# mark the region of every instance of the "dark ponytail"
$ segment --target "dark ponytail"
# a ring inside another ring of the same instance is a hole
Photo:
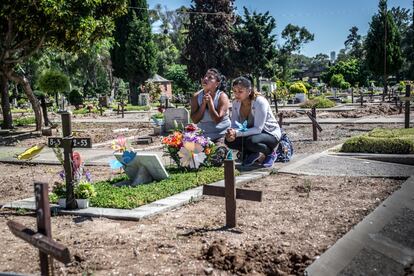
[[[222,74],[221,74],[219,70],[215,68],[211,68],[206,71],[208,72],[213,72],[216,77],[217,81],[221,82],[220,83],[220,85],[216,88],[221,91],[226,92],[227,86],[227,81],[226,77]]]

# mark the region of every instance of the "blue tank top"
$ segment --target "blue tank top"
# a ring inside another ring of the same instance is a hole
[[[228,110],[227,110],[225,115],[219,123],[217,124],[214,122],[209,113],[207,109],[203,115],[202,119],[198,122],[197,126],[202,129],[205,136],[210,138],[213,142],[221,138],[225,135],[227,129],[231,126],[231,122],[229,117]],[[213,101],[215,110],[218,111],[219,99],[220,95],[224,92],[217,90],[214,97]],[[198,105],[201,106],[203,99],[205,91],[201,90],[197,98]]]

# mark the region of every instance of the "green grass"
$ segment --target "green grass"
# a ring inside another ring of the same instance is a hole
[[[25,109],[17,108],[13,108],[12,110],[11,108],[11,113],[26,113],[33,112],[33,110],[31,109]]]
[[[130,104],[128,104],[124,106],[124,111],[147,111],[151,109],[151,106],[134,106]],[[112,104],[112,107],[115,112],[118,108],[118,104]]]
[[[314,108],[312,107],[321,108],[330,108],[335,106],[335,102],[332,101],[323,96],[319,96],[312,99],[308,100],[299,106],[302,108]]]
[[[410,154],[414,153],[414,128],[402,129],[385,129],[377,128],[366,134],[358,136],[353,137],[347,140],[343,145],[340,151],[343,152],[372,153],[395,154]]]
[[[21,117],[23,118],[19,118],[13,119],[13,126],[24,126],[31,125],[36,123],[35,118],[36,117]],[[3,120],[0,120],[0,125],[4,124],[3,123]]]
[[[175,169],[168,169],[170,177],[164,180],[134,187],[126,186],[117,187],[112,184],[114,184],[127,179],[126,175],[107,181],[98,182],[94,184],[97,196],[91,199],[92,206],[97,207],[109,208],[132,209],[181,192],[201,185],[211,183],[220,180],[224,178],[224,168],[210,167],[212,168],[202,168],[197,174],[194,172],[186,172],[182,173]]]

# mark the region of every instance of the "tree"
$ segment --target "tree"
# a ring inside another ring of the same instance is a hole
[[[157,61],[157,73],[163,76],[166,73],[168,66],[178,63],[180,55],[180,53],[168,35],[161,33],[163,34],[156,34],[155,37],[155,41],[157,45],[158,50]]]
[[[130,0],[130,7],[128,14],[116,20],[116,28],[114,34],[115,44],[111,51],[112,62],[115,76],[129,82],[131,102],[134,105],[138,105],[138,98],[139,92],[138,87],[156,72],[156,60],[157,50],[153,38],[147,8],[147,4],[145,0]]]
[[[383,101],[388,90],[387,81],[389,75],[395,73],[400,69],[402,62],[402,55],[400,45],[400,34],[395,24],[391,13],[387,9],[387,0],[380,0],[378,13],[373,16],[367,36],[365,44],[367,68],[376,76],[383,76],[383,86],[384,84]]]
[[[278,63],[282,69],[282,72],[280,77],[284,80],[288,80],[290,76],[290,71],[289,67],[292,53],[296,52],[299,53],[301,48],[304,44],[314,40],[314,34],[312,34],[304,27],[300,27],[292,24],[288,24],[282,32],[282,37],[286,40],[283,46],[281,47],[278,58]]]
[[[196,83],[191,80],[188,75],[187,67],[184,65],[178,64],[174,64],[170,66],[169,66],[166,72],[165,77],[170,80],[172,81],[172,85],[174,93],[175,94],[191,94],[198,88]]]
[[[358,59],[353,58],[345,61],[339,61],[334,65],[330,67],[328,71],[323,73],[321,77],[325,83],[329,83],[333,75],[339,74],[343,76],[345,81],[349,82],[353,87],[357,84],[363,85],[367,84],[368,74],[365,69],[365,65],[362,61]]]
[[[332,76],[329,83],[331,87],[338,88],[340,88],[343,82],[345,82],[344,76],[341,74],[334,74],[336,75],[332,75]]]
[[[350,30],[349,29],[350,33],[347,38],[347,39],[344,44],[345,44],[346,49],[349,50],[349,56],[354,58],[361,59],[363,58],[363,47],[361,39],[361,35],[358,34],[358,28],[354,25]]]
[[[44,72],[40,77],[38,83],[39,88],[44,92],[45,92],[50,95],[55,96],[55,102],[57,108],[58,106],[59,93],[66,92],[69,88],[69,81],[68,77],[64,74],[60,72],[51,70]]]
[[[414,0],[413,2],[411,25],[409,29],[408,29],[406,37],[404,39],[404,44],[408,46],[404,49],[404,54],[408,63],[407,65],[406,78],[409,79],[414,80]]]
[[[267,12],[263,14],[254,12],[251,14],[244,6],[244,16],[236,27],[235,30],[235,37],[238,46],[238,50],[235,54],[236,66],[239,72],[243,74],[250,74],[255,77],[257,85],[259,85],[259,76],[269,77],[273,77],[275,73],[272,63],[276,57],[276,36],[271,34],[276,27],[275,19]]]
[[[235,0],[192,0],[192,4],[190,7],[189,23],[185,26],[188,30],[187,40],[183,54],[184,58],[184,64],[186,64],[191,78],[195,81],[200,79],[208,69],[213,67],[218,69],[226,76],[234,76],[234,69],[233,60],[230,55],[236,48],[236,43],[233,35],[232,28],[235,17],[233,4]]]
[[[26,94],[32,105],[36,120],[36,129],[41,129],[42,119],[39,104],[33,93],[29,80],[22,71],[18,71],[18,66],[43,47],[53,47],[75,51],[87,48],[96,41],[111,34],[113,27],[113,18],[125,12],[126,6],[126,0],[113,1],[109,0],[93,1],[74,0],[70,1],[44,0],[33,1],[15,0],[3,0],[0,7],[0,86],[2,97],[3,118],[4,122],[3,127],[12,128],[12,122],[8,94],[8,84],[10,80],[22,85]]]

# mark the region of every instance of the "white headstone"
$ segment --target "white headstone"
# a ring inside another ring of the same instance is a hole
[[[150,105],[150,98],[148,93],[143,93],[139,94],[139,105],[141,106],[145,106]]]
[[[178,125],[179,124],[187,125],[189,122],[189,112],[187,109],[183,108],[167,108],[164,112],[164,128],[167,132],[172,129],[174,129],[174,121],[176,121]]]
[[[141,184],[149,183],[155,180],[159,181],[165,179],[169,177],[168,173],[165,168],[157,154],[153,153],[137,152],[135,158],[127,164],[124,165],[124,169],[126,173],[131,181],[130,185],[135,186]],[[115,156],[121,163],[122,159],[122,153],[114,153]]]

